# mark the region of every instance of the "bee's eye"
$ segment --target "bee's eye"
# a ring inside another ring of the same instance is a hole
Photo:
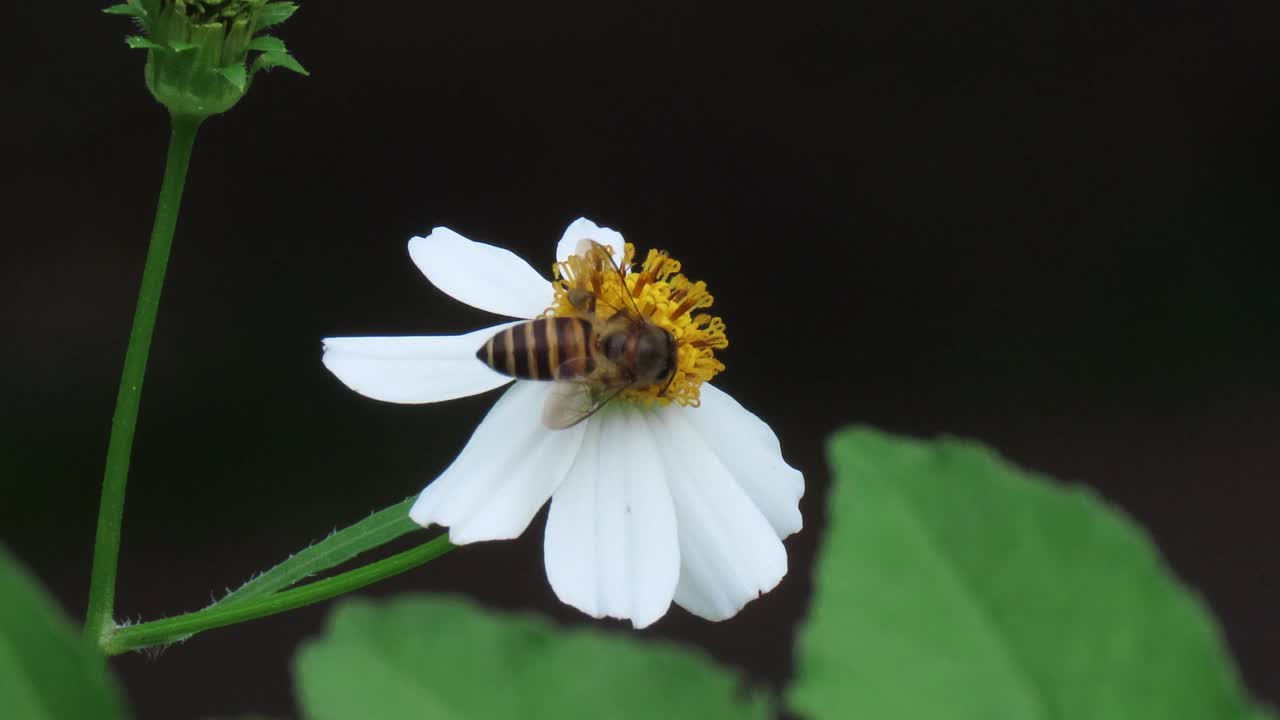
[[[660,371],[665,363],[667,354],[666,350],[667,342],[667,336],[665,332],[644,334],[638,338],[637,347],[637,356],[636,360],[637,366],[655,371]]]
[[[603,350],[606,357],[611,360],[618,360],[624,353],[626,341],[626,336],[622,333],[615,333],[604,337]]]

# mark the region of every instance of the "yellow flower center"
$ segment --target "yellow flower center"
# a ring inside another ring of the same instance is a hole
[[[698,312],[711,306],[714,298],[707,292],[705,281],[692,282],[680,273],[681,264],[660,251],[650,250],[639,271],[632,271],[635,249],[631,243],[625,243],[622,279],[610,264],[602,268],[575,254],[554,267],[555,302],[545,313],[549,316],[576,316],[581,314],[570,300],[571,293],[589,290],[596,298],[595,322],[603,323],[617,313],[635,308],[645,320],[669,332],[677,345],[677,367],[669,383],[627,388],[618,396],[648,406],[675,403],[696,407],[700,404],[700,386],[725,368],[713,353],[728,346],[724,323],[721,318]]]

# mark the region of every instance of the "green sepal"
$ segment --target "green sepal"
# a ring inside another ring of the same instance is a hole
[[[145,37],[141,36],[128,36],[125,41],[130,48],[137,49],[157,50],[166,52],[170,50],[163,45],[156,43]]]
[[[128,2],[115,5],[102,9],[102,12],[107,14],[131,16],[140,19],[146,16],[146,10],[137,3],[137,0],[129,0]]]
[[[184,41],[172,40],[168,43],[170,48],[177,52],[185,52],[196,48],[199,46],[194,43]]]
[[[287,53],[268,52],[260,55],[256,58],[252,66],[251,77],[259,71],[273,67],[282,67],[305,76],[309,76],[309,72],[294,58]]]
[[[234,65],[215,68],[214,72],[224,78],[234,87],[242,93],[246,90],[248,78],[244,65]]]
[[[254,50],[261,51],[265,53],[286,53],[287,51],[284,42],[278,38],[266,35],[253,38],[248,47],[249,50]]]
[[[289,2],[274,2],[264,5],[259,11],[256,18],[256,24],[258,29],[266,28],[280,23],[286,20],[294,14],[298,8],[296,4]]]

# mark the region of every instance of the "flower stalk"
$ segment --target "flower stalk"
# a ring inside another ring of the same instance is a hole
[[[201,117],[174,115],[171,119],[171,131],[165,168],[132,326],[129,337],[108,447],[95,542],[85,635],[92,644],[99,645],[114,627],[114,598],[126,485],[147,360],[157,316],[159,301],[170,253],[192,150]]]
[[[242,97],[255,73],[273,66],[307,74],[277,38],[257,33],[287,20],[297,9],[292,3],[263,0],[128,0],[103,11],[133,18],[143,33],[126,39],[128,46],[148,51],[145,78],[152,95],[170,111],[171,132],[163,178],[112,421],[101,495],[84,635],[90,644],[103,649],[115,629],[114,602],[128,471],[150,345],[196,133],[204,118],[227,110]]]

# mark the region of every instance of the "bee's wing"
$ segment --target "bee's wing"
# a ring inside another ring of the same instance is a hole
[[[605,246],[594,240],[587,238],[582,238],[575,249],[575,254],[591,262],[596,272],[601,272],[610,267],[617,269],[617,264],[614,259],[610,247]]]
[[[588,418],[620,393],[626,386],[611,387],[597,385],[587,382],[557,382],[553,385],[543,408],[542,420],[544,425],[550,429],[556,430],[569,428]]]

